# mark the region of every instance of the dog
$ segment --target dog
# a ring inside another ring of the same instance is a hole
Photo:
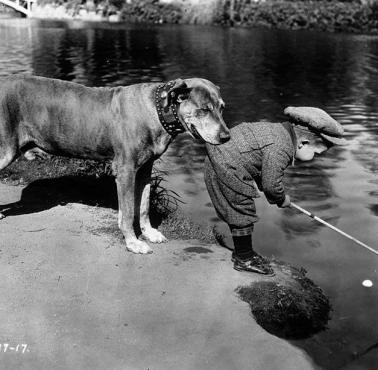
[[[87,159],[104,160],[111,159],[113,172],[116,179],[119,208],[118,225],[124,235],[127,250],[140,254],[153,253],[147,242],[137,238],[133,225],[134,221],[138,222],[143,236],[152,243],[160,243],[167,240],[157,229],[152,228],[149,217],[150,180],[153,162],[163,154],[176,135],[185,131],[197,139],[214,144],[220,144],[230,139],[230,133],[222,117],[222,111],[225,105],[218,87],[206,79],[194,78],[173,80],[166,83],[144,83],[127,86],[110,88],[105,87],[93,88],[62,80],[26,75],[13,75],[0,79],[0,170],[6,168],[18,155],[23,155],[29,160],[49,154]]]

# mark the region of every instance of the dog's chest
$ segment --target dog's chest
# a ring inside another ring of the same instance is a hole
[[[172,141],[172,136],[164,135],[161,136],[155,140],[153,147],[153,153],[154,159],[156,159],[160,157],[167,149],[169,145]]]
[[[171,137],[159,137],[152,141],[140,146],[138,150],[136,151],[134,159],[138,166],[140,166],[150,160],[155,160],[159,158],[168,148],[169,144],[172,140]]]

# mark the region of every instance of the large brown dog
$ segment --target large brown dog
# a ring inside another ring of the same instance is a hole
[[[222,111],[224,104],[217,87],[208,80],[196,78],[172,81],[166,84],[148,83],[112,88],[90,88],[74,83],[53,79],[23,75],[16,75],[0,79],[0,170],[9,165],[18,155],[23,154],[28,160],[47,153],[72,157],[103,160],[112,159],[117,186],[119,207],[118,224],[125,237],[127,249],[135,253],[150,253],[151,249],[146,242],[137,239],[133,228],[134,216],[140,223],[140,227],[147,240],[159,243],[167,240],[159,231],[151,227],[149,216],[149,204],[150,182],[153,161],[163,154],[177,133],[187,131],[196,137],[214,144],[219,144],[229,139],[229,132],[222,118]]]

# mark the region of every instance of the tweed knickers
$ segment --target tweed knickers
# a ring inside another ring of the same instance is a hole
[[[258,221],[255,204],[252,192],[250,196],[239,193],[222,182],[216,174],[210,162],[206,159],[205,164],[205,181],[209,195],[216,211],[221,220],[227,223],[232,230],[237,229],[248,229],[252,232],[254,223]],[[242,234],[246,234],[248,232],[242,232]]]

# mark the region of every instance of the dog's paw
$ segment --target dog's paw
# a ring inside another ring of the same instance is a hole
[[[0,220],[6,217],[4,214],[0,213]]]
[[[167,240],[163,234],[159,231],[158,230],[153,228],[149,228],[149,229],[143,231],[143,236],[149,241],[153,243],[160,243],[167,242]]]
[[[151,248],[149,247],[147,243],[144,242],[137,239],[129,241],[126,242],[126,249],[131,252],[138,254],[148,254],[153,252]]]

